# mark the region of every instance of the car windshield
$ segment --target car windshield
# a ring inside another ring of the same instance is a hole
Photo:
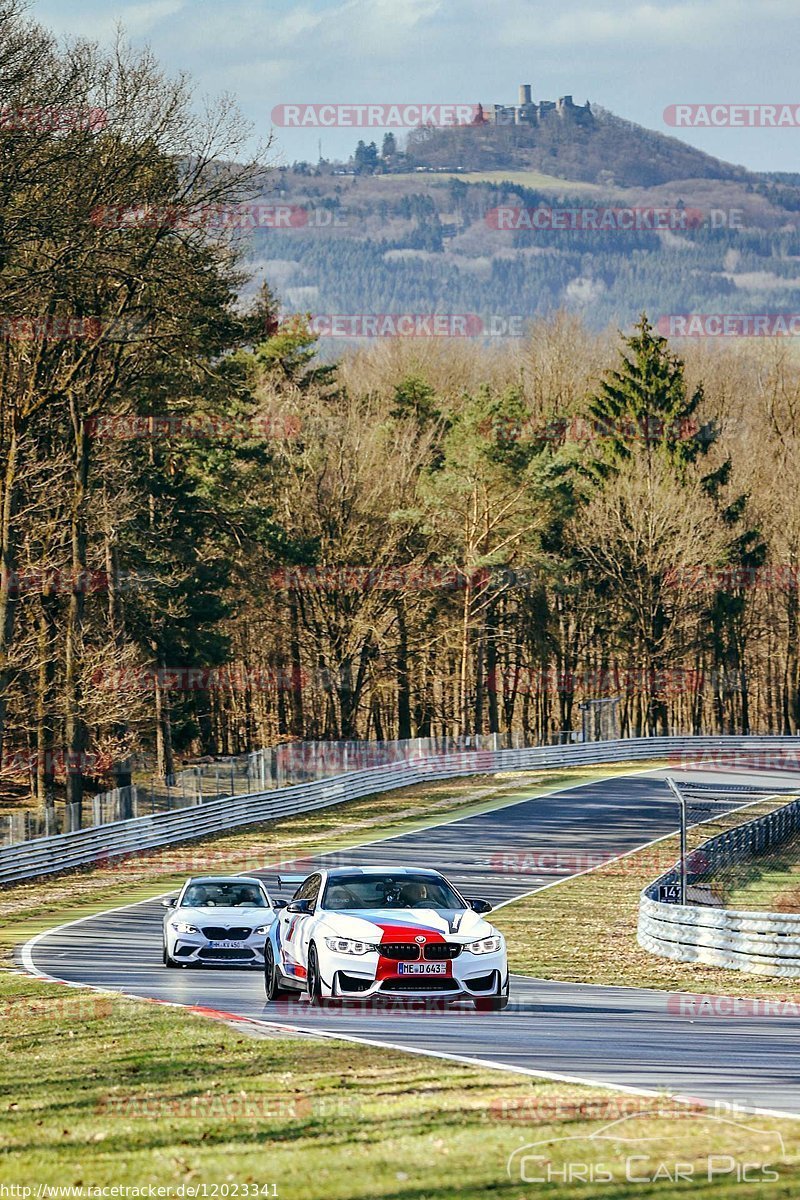
[[[447,911],[464,909],[464,903],[452,887],[443,878],[426,875],[387,875],[365,875],[337,876],[328,882],[323,902],[324,909],[336,911],[421,908]]]
[[[214,882],[193,884],[188,887],[182,899],[182,905],[190,907],[239,907],[243,906],[263,908],[268,907],[268,903],[260,888],[253,883],[238,883],[233,881]]]

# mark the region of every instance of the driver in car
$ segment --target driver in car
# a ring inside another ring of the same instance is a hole
[[[419,881],[414,881],[407,884],[402,888],[401,895],[401,899],[403,906],[408,908],[425,907],[428,905],[428,898],[427,889],[424,883]]]

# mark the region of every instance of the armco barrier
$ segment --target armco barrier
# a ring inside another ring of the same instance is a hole
[[[678,905],[660,902],[655,898],[660,884],[673,884],[679,881],[678,872],[673,868],[643,890],[640,898],[638,940],[643,948],[657,955],[688,963],[700,963],[757,974],[789,978],[800,976],[800,914],[738,911],[699,905]],[[699,848],[706,862],[705,874],[713,875],[715,871],[787,841],[800,829],[800,800],[795,799],[768,814],[741,825],[705,842]]]
[[[648,738],[521,749],[468,751],[369,768],[326,779],[261,793],[213,800],[184,809],[149,815],[20,843],[0,849],[0,883],[19,881],[222,832],[248,824],[306,812],[383,791],[421,783],[467,775],[668,758],[675,765],[719,766],[731,763],[774,770],[787,769],[800,770],[800,739],[776,737],[769,738],[702,737],[694,738]]]

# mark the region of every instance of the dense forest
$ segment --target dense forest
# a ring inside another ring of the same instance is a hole
[[[149,754],[167,776],[177,757],[230,753],[297,738],[382,738],[491,732],[543,742],[580,728],[580,703],[616,697],[620,732],[796,732],[799,726],[798,585],[800,551],[800,364],[788,340],[671,347],[643,314],[626,334],[592,332],[572,313],[534,320],[526,337],[496,343],[398,337],[324,363],[305,318],[285,319],[269,286],[242,308],[248,248],[177,214],[239,202],[260,185],[259,166],[241,166],[243,126],[233,109],[194,119],[186,86],[165,79],[149,55],[59,47],[6,3],[0,23],[0,84],[20,113],[104,111],[104,123],[73,121],[68,129],[21,117],[3,138],[0,160],[4,336],[0,342],[0,729],[3,779],[28,781],[44,806],[63,790],[76,805],[87,788],[128,780],[132,754]],[[95,214],[139,206],[152,220],[107,222]],[[364,276],[364,302],[391,311]]]
[[[248,256],[254,271],[272,281],[287,309],[308,309],[315,313],[441,312],[477,314],[489,331],[504,318],[517,318],[524,324],[560,309],[577,314],[588,327],[599,332],[613,324],[629,328],[644,309],[656,319],[665,314],[796,311],[800,305],[798,208],[800,189],[762,180],[742,192],[700,190],[697,181],[677,182],[656,199],[631,195],[608,199],[572,193],[566,183],[564,195],[511,182],[470,182],[465,178],[430,179],[424,192],[425,177],[412,177],[405,195],[396,176],[341,183],[275,173],[276,180],[302,211],[320,215],[314,223],[289,230],[256,228],[249,239]],[[499,227],[498,214],[612,213],[626,206],[645,214],[655,205],[669,217],[688,212],[685,227],[676,230],[551,228]],[[341,352],[340,342],[321,346],[326,358]]]

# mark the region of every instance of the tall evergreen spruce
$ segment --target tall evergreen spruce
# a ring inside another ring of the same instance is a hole
[[[643,460],[654,489],[648,489],[648,503],[659,503],[654,498],[665,465],[680,486],[687,481],[691,466],[708,453],[718,434],[711,423],[701,427],[698,416],[704,397],[702,385],[688,392],[684,364],[643,314],[631,335],[625,337],[618,367],[608,372],[586,406],[592,426],[594,453],[585,468],[599,485]],[[613,598],[627,611],[631,629],[637,628],[640,645],[635,652],[643,670],[643,685],[647,693],[645,722],[648,735],[669,733],[669,704],[665,693],[667,633],[674,616],[674,598],[666,579],[653,574],[644,557],[635,568],[632,562],[620,593]],[[727,600],[714,603],[711,627],[716,661],[731,656],[731,644],[737,645],[736,607]],[[730,464],[726,462],[700,479],[709,503],[720,509],[720,493],[727,480]],[[729,522],[741,517],[744,501],[739,503],[736,517],[732,508],[728,513]],[[749,545],[750,535],[745,535],[743,545]],[[659,515],[657,508],[652,512],[656,521]]]
[[[588,404],[588,411],[601,453],[596,465],[603,474],[618,460],[628,458],[635,446],[644,446],[648,453],[663,452],[679,467],[692,462],[706,452],[717,435],[711,426],[699,427],[696,414],[703,400],[702,385],[688,395],[682,359],[670,352],[667,339],[655,332],[646,315],[642,314],[633,334],[625,338],[619,367],[609,372]]]

